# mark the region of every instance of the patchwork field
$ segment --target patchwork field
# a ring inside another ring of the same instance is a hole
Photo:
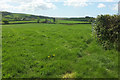
[[[2,28],[2,57],[2,74],[3,78],[10,78],[8,77],[15,78],[117,78],[118,76],[118,52],[115,50],[105,50],[99,45],[98,44],[92,34],[91,29],[92,31],[92,26],[89,24],[78,24],[74,25],[58,24],[15,24],[11,25],[3,25]]]

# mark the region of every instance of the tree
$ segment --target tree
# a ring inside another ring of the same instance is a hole
[[[90,23],[95,21],[95,18],[91,17],[89,20]]]
[[[37,21],[37,23],[40,23],[40,18],[38,18]]]
[[[87,16],[84,18],[92,18],[88,16]]]
[[[2,22],[5,24],[9,24],[9,21],[7,19],[3,19]]]
[[[46,24],[48,21],[46,17],[45,22]]]
[[[54,17],[53,20],[54,24],[56,21]]]
[[[19,21],[21,19],[18,17],[14,17],[15,22],[16,21]]]

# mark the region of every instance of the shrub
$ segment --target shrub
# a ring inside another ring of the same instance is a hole
[[[94,23],[95,18],[93,18],[91,17],[88,22],[92,23],[93,21]]]
[[[38,18],[37,21],[37,23],[40,23],[40,18]]]
[[[37,22],[38,23],[41,21],[38,19]]]
[[[54,24],[56,21],[54,17],[53,20]]]
[[[9,21],[7,19],[3,19],[2,22],[5,24],[9,24]]]
[[[97,16],[96,20],[96,24],[95,29],[98,42],[99,42],[105,47],[103,48],[110,49],[114,47],[118,49],[119,51],[120,47],[120,43],[118,39],[120,39],[120,34],[119,36],[120,28],[120,16],[118,15],[112,15],[114,16],[106,15],[101,15]]]

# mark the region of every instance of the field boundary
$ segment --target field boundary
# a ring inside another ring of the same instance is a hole
[[[92,24],[90,23],[57,23],[60,24],[64,24],[69,25],[80,24]]]
[[[92,24],[90,23],[38,23],[40,24],[64,24],[69,25],[82,24]],[[36,23],[38,22],[23,22],[21,23],[8,23],[11,24],[28,24],[32,23]],[[7,24],[0,24],[1,25],[9,25]]]

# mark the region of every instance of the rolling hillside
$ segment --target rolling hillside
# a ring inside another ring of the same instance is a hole
[[[33,15],[29,14],[15,13],[8,12],[2,11],[0,11],[2,14],[2,18],[10,20],[33,20],[39,18],[43,18],[41,19],[46,18],[53,18],[51,17],[43,16]]]
[[[17,13],[13,13],[4,11],[0,11],[1,14],[2,12],[2,18],[4,19],[8,19],[10,21],[26,21],[38,19],[40,18],[41,19],[47,19],[45,18],[49,19],[53,19],[54,17],[43,16],[33,15],[29,14]],[[63,20],[67,21],[65,20],[70,21],[83,21],[87,22],[92,18],[94,17],[85,16],[87,17],[79,17],[75,18],[77,17],[71,18],[73,17],[69,18],[58,18],[58,17],[55,19],[61,20],[65,21]]]

